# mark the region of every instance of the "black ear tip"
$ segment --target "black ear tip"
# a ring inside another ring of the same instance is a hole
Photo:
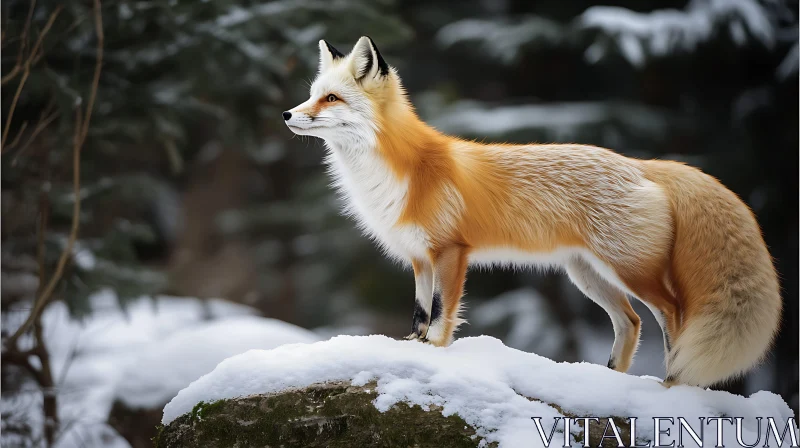
[[[380,54],[374,40],[369,36],[365,36],[368,40],[371,46],[376,53],[376,54]]]
[[[389,72],[389,67],[387,63],[386,63],[373,40],[370,36],[364,36],[368,39],[373,50],[377,56],[377,64],[379,68],[379,71],[382,76],[386,76]]]
[[[343,54],[334,47],[326,40],[322,39],[325,44],[328,50],[331,54],[334,60],[344,57],[344,54]]]

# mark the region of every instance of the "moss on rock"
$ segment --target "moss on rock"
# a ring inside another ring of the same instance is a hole
[[[192,410],[160,429],[155,440],[157,448],[198,447],[218,448],[229,447],[320,447],[345,448],[365,446],[376,447],[477,447],[481,441],[473,428],[457,415],[443,416],[440,408],[433,406],[428,410],[400,402],[384,413],[377,410],[372,402],[376,398],[375,385],[353,386],[346,382],[333,382],[312,385],[301,389],[293,389],[267,395],[258,395],[196,404]],[[599,422],[591,421],[589,431],[589,445],[595,447],[599,446],[609,419],[601,417]],[[630,441],[630,426],[625,418],[613,418],[624,445]],[[608,437],[601,442],[603,447],[617,447],[615,439]],[[573,418],[580,417],[565,411],[556,405],[551,405],[564,415]],[[577,434],[577,440],[582,441],[585,427]],[[562,440],[553,440],[553,444],[560,445]],[[606,436],[614,436],[610,429]]]
[[[180,417],[165,427],[157,437],[156,446],[160,448],[193,447],[350,447],[363,446],[386,447],[422,447],[427,446],[476,447],[480,441],[473,428],[458,416],[442,416],[441,409],[433,408],[427,411],[419,407],[400,403],[383,413],[379,412],[372,403],[376,396],[374,384],[358,387],[339,382],[313,385],[303,389],[283,391],[277,394],[259,395],[207,403],[198,403],[191,412]]]

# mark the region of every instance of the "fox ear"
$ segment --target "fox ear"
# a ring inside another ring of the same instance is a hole
[[[320,56],[319,71],[322,72],[328,69],[333,63],[336,60],[344,57],[345,56],[325,40],[320,40],[319,43]]]
[[[356,80],[371,79],[377,76],[386,76],[389,72],[389,67],[385,62],[371,38],[364,36],[358,40],[351,53],[353,74]]]

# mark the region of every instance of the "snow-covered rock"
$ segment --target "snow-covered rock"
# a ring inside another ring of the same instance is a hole
[[[540,446],[540,435],[532,418],[539,416],[546,435],[559,417],[637,417],[636,440],[652,440],[655,433],[652,419],[656,417],[682,417],[699,432],[699,417],[742,416],[744,441],[755,440],[757,432],[763,437],[764,425],[757,431],[757,418],[773,417],[781,429],[794,414],[780,397],[769,392],[758,392],[746,398],[728,393],[685,386],[665,388],[657,378],[632,376],[613,371],[603,366],[585,363],[557,363],[543,357],[509,348],[497,339],[486,336],[460,339],[445,349],[410,341],[398,341],[382,336],[342,336],[311,344],[288,344],[272,350],[252,350],[221,362],[215,369],[183,390],[164,408],[163,423],[167,425],[188,412],[194,420],[200,410],[219,400],[255,395],[268,396],[317,384],[343,382],[359,388],[375,383],[373,405],[379,412],[386,412],[403,403],[463,419],[485,443],[497,443],[502,447]],[[572,445],[582,443],[580,426],[572,424],[569,431]],[[711,425],[704,432],[707,447],[716,442],[715,426]],[[564,436],[563,420],[555,428],[555,442],[561,444]],[[731,425],[723,425],[725,437],[734,441],[737,433]],[[662,436],[661,442],[669,443],[679,431],[673,422],[673,438]],[[693,446],[690,437],[684,434],[684,445]],[[278,417],[272,417],[274,424],[282,424]],[[175,424],[185,425],[185,416]]]
[[[397,405],[382,413],[371,404],[375,396],[375,384],[371,383],[363,386],[353,386],[347,382],[330,382],[268,395],[255,395],[228,400],[197,404],[191,413],[180,417],[160,431],[155,440],[159,448],[203,447],[208,448],[250,447],[255,448],[278,446],[288,448],[367,447],[375,448],[422,447],[473,448],[482,442],[470,425],[456,415],[443,416],[435,405],[426,411],[418,406]]]

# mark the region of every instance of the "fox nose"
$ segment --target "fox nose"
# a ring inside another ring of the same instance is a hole
[[[288,120],[292,117],[292,113],[288,111],[284,111],[282,114],[284,120]]]

